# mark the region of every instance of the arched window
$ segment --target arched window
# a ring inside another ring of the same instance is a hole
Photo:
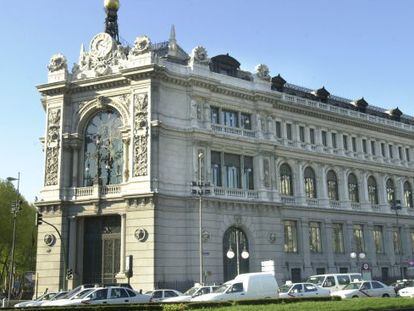
[[[393,180],[390,178],[389,178],[386,183],[386,187],[387,199],[388,203],[391,204],[395,202],[395,189]]]
[[[407,180],[404,184],[404,203],[405,207],[413,208],[413,205],[412,188],[410,183]]]
[[[237,227],[230,227],[225,233],[223,239],[223,256],[224,276],[224,280],[227,281],[232,279],[239,274],[249,272],[249,244],[247,236],[243,230]]]
[[[338,189],[338,185],[336,173],[332,170],[330,170],[327,174],[327,182],[328,194],[328,198],[331,200],[338,201],[339,199]]]
[[[307,167],[304,172],[304,173],[305,193],[307,198],[315,198],[317,197],[316,186],[316,180],[314,171],[311,167]]]
[[[285,163],[286,164],[281,165],[280,168],[280,178],[281,190],[281,194],[284,195],[292,196],[293,194],[293,182],[292,171],[289,165]]]
[[[352,202],[359,202],[359,197],[358,182],[356,177],[352,172],[348,177],[348,188],[349,200]]]
[[[96,184],[106,185],[113,184],[118,184],[122,182],[123,162],[123,145],[121,132],[122,122],[119,113],[110,109],[98,113],[90,120],[86,128],[84,140],[84,179],[83,186],[89,186]]]
[[[368,195],[369,201],[370,203],[375,205],[378,204],[378,200],[377,187],[376,181],[374,177],[373,176],[369,176],[367,184],[368,184]]]

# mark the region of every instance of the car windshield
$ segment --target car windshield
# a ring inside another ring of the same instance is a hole
[[[67,292],[59,292],[61,293],[57,293],[51,300],[56,300],[63,299],[65,296],[66,298]]]
[[[347,290],[359,289],[361,285],[361,283],[359,282],[354,282],[356,283],[351,283],[347,285],[342,289]]]
[[[325,278],[325,276],[314,276],[309,278],[308,277],[307,282],[314,284],[321,285],[323,282]]]
[[[71,298],[72,299],[78,299],[86,297],[87,295],[93,291],[95,290],[93,289],[86,289],[84,290],[83,290],[78,293]]]
[[[224,284],[220,286],[213,292],[216,293],[223,293],[232,285],[228,284]]]
[[[284,285],[280,287],[279,290],[281,293],[287,293],[292,286],[293,285]]]
[[[42,295],[35,300],[38,301],[48,300],[52,298],[54,294],[52,293],[53,294],[49,293],[46,293]]]
[[[191,296],[195,293],[196,293],[199,288],[200,287],[193,287],[191,288],[184,293],[184,295]]]

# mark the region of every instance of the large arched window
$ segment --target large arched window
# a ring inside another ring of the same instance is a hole
[[[331,200],[337,201],[339,200],[338,187],[337,177],[336,173],[332,170],[329,170],[327,174],[327,180],[328,198]]]
[[[316,186],[316,179],[314,171],[311,167],[307,167],[304,172],[304,176],[305,192],[307,198],[315,198],[317,197]]]
[[[84,140],[84,179],[83,186],[89,186],[96,184],[106,185],[113,184],[117,184],[122,182],[123,160],[123,147],[121,131],[122,123],[119,113],[113,110],[106,110],[98,113],[91,119],[86,128]]]
[[[393,180],[390,178],[389,178],[386,183],[386,186],[387,200],[389,204],[393,204],[395,201],[395,189]]]
[[[349,200],[352,202],[359,202],[359,197],[358,182],[356,177],[352,172],[348,177],[348,188]]]
[[[373,176],[369,176],[367,184],[368,184],[368,195],[369,201],[370,203],[375,205],[378,204],[378,200],[377,185],[375,178]]]
[[[407,180],[404,184],[404,206],[407,207],[412,208],[413,206],[412,188],[410,183]]]
[[[292,196],[293,194],[293,182],[292,171],[289,165],[285,163],[280,166],[280,178],[281,190],[281,194],[284,195]]]

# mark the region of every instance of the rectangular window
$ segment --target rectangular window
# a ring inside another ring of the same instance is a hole
[[[302,126],[300,126],[299,129],[299,136],[301,137],[299,137],[301,142],[305,142],[305,128]]]
[[[212,182],[214,186],[220,187],[222,186],[221,175],[221,152],[211,151],[211,174]]]
[[[309,235],[310,251],[314,253],[321,253],[322,251],[321,238],[321,227],[320,223],[316,222],[310,222],[309,225]]]
[[[312,128],[310,128],[310,142],[313,146],[315,143],[315,130]]]
[[[367,153],[367,143],[366,139],[362,139],[362,145],[363,153]]]
[[[401,252],[401,243],[400,232],[400,228],[393,228],[393,239],[394,253],[396,254],[400,254]]]
[[[386,158],[384,157],[386,157],[385,147],[385,143],[381,143],[381,151],[382,157]]]
[[[292,124],[288,123],[286,123],[286,136],[288,140],[292,140]]]
[[[394,156],[393,153],[393,145],[390,144],[388,147],[389,147],[389,156],[392,160]]]
[[[253,190],[254,189],[253,176],[253,157],[248,156],[244,156],[243,158],[244,162],[244,177],[245,189]]]
[[[251,124],[251,115],[246,113],[241,113],[241,128],[248,130],[250,130],[252,129]]]
[[[238,155],[225,153],[224,156],[224,169],[225,175],[226,187],[231,188],[241,188],[240,167],[240,156]]]
[[[238,113],[234,111],[231,111],[223,110],[224,120],[224,125],[230,127],[238,127]]]
[[[375,156],[376,154],[375,141],[371,141],[371,154]]]
[[[352,148],[353,152],[356,152],[357,150],[356,137],[352,137]]]
[[[406,161],[409,162],[410,162],[410,149],[408,148],[405,149],[406,157]]]
[[[343,135],[343,147],[345,151],[348,151],[348,137],[347,135]]]
[[[354,225],[353,228],[353,235],[355,247],[356,252],[358,253],[365,252],[365,248],[363,232],[363,226],[361,225]]]
[[[335,150],[337,148],[337,144],[336,133],[332,133],[331,135],[332,139],[332,146]]]
[[[211,110],[211,115],[210,113],[211,119],[211,123],[214,124],[219,124],[220,122],[219,113],[219,109],[218,107],[214,107],[212,106],[210,110]]]
[[[373,238],[376,251],[377,254],[382,254],[383,252],[383,233],[382,226],[377,226],[377,225],[373,227]]]
[[[282,138],[281,126],[281,122],[280,121],[276,121],[275,126],[276,124],[276,137],[278,138]]]
[[[344,253],[344,246],[343,229],[343,225],[339,223],[335,223],[334,225],[333,223],[333,248],[335,253]]]
[[[403,155],[402,148],[401,146],[398,147],[399,159],[402,160],[403,159]]]
[[[413,253],[414,253],[414,230],[413,228],[410,232],[411,245]]]
[[[284,251],[288,253],[297,253],[298,251],[297,244],[297,228],[296,221],[284,221]]]
[[[326,131],[322,131],[321,133],[322,137],[322,142],[323,146],[327,147],[327,133]]]

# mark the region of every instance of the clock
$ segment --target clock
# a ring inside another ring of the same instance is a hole
[[[91,42],[90,47],[91,52],[96,56],[100,58],[102,58],[108,55],[112,50],[114,46],[114,41],[113,39],[109,34],[105,33],[100,33],[94,37]]]

